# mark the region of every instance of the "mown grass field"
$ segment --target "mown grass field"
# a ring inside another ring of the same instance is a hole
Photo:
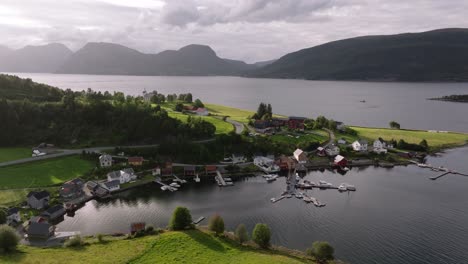
[[[307,134],[299,135],[298,137],[294,136],[282,135],[272,135],[271,138],[274,141],[296,145],[305,142],[320,142],[320,143],[324,142],[328,140],[328,136],[327,132],[321,130],[312,131],[315,133],[313,134]]]
[[[246,110],[225,106],[213,104],[205,104],[205,105],[209,112],[215,115],[224,116],[229,116],[232,120],[247,124],[249,121],[248,117],[252,116],[255,112],[253,111]]]
[[[358,132],[358,136],[372,141],[380,137],[381,137],[385,140],[389,140],[393,139],[398,140],[402,139],[409,143],[419,144],[422,139],[426,139],[431,149],[440,149],[440,148],[457,146],[466,144],[468,141],[468,134],[456,133],[434,133],[425,131],[415,130],[405,130],[403,129],[399,130],[395,129],[377,128],[350,127]]]
[[[136,264],[145,263],[185,263],[189,264],[220,263],[266,264],[279,263],[291,264],[300,263],[313,263],[305,260],[277,254],[270,251],[256,250],[249,247],[241,247],[229,240],[217,238],[203,232],[194,230],[185,232],[169,232],[156,236],[151,236],[128,240],[116,240],[99,244],[93,238],[87,241],[94,240],[90,245],[75,249],[69,248],[53,248],[43,249],[24,246],[19,246],[19,252],[5,256],[0,254],[0,263],[39,263],[43,264],[66,263],[72,264],[77,263],[132,263]]]
[[[0,162],[4,162],[9,161],[31,157],[32,153],[31,149],[27,148],[15,147],[13,148],[0,148]]]
[[[58,184],[82,175],[90,170],[94,167],[94,163],[84,160],[77,156],[70,156],[68,157],[58,158],[10,166],[0,168],[0,189],[28,188],[48,186]]]

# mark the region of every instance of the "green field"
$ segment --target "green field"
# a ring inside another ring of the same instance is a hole
[[[4,162],[9,161],[31,157],[32,153],[32,150],[28,148],[24,148],[17,147],[13,148],[0,148],[0,162]]]
[[[249,247],[241,247],[229,240],[217,238],[196,230],[184,232],[168,232],[158,236],[151,236],[128,240],[115,240],[100,244],[93,239],[87,239],[91,244],[82,248],[75,249],[65,248],[53,248],[43,249],[24,246],[19,247],[20,252],[10,255],[0,255],[0,263],[39,263],[43,264],[56,263],[137,263],[188,263],[192,264],[203,263],[253,263],[257,264],[286,263],[308,263],[303,260],[266,251],[255,250]]]
[[[393,139],[398,140],[402,139],[409,143],[419,144],[422,139],[426,139],[431,149],[440,149],[440,148],[457,146],[466,144],[468,141],[468,134],[456,133],[434,133],[425,131],[415,130],[405,130],[403,129],[399,130],[395,129],[377,128],[350,127],[358,132],[358,136],[372,141],[380,137],[381,137],[385,140],[389,140]],[[337,135],[337,139],[339,138]]]
[[[205,104],[206,107],[211,114],[222,116],[227,116],[231,118],[232,120],[247,124],[249,121],[248,117],[252,116],[255,112],[253,111],[238,109],[236,108],[219,105],[213,104]]]
[[[320,143],[324,142],[328,140],[328,133],[324,131],[320,130],[316,130],[318,131],[314,131],[314,134],[305,134],[296,136],[280,135],[274,135],[270,138],[274,141],[296,145],[305,142],[320,142]]]
[[[70,156],[68,157],[58,158],[10,166],[0,168],[0,189],[26,188],[41,187],[55,185],[80,176],[89,171],[94,167],[94,163],[82,159],[77,156]]]

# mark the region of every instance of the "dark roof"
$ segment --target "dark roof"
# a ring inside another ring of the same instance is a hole
[[[87,186],[93,188],[99,185],[98,184],[98,183],[94,181],[88,181],[86,184]]]
[[[304,120],[308,119],[305,117],[291,116],[290,115],[289,120],[293,119],[296,120]]]
[[[15,214],[19,212],[19,208],[13,207],[15,208],[12,208],[8,209],[7,214],[8,215],[10,215]]]
[[[29,226],[28,231],[28,235],[32,235],[47,236],[49,235],[49,232],[50,224],[46,222],[42,222],[40,223],[36,222],[32,222]]]
[[[29,198],[29,197],[33,196],[38,200],[40,200],[50,196],[49,192],[45,191],[43,191],[37,192],[33,191],[29,193],[28,193],[27,197]]]
[[[114,181],[105,182],[104,185],[108,188],[112,188],[116,187],[120,185],[120,181],[118,180],[112,180]]]
[[[82,179],[78,178],[77,178],[75,179],[74,179],[68,182],[70,182],[70,183],[82,185],[84,182]]]
[[[184,169],[186,171],[195,171],[195,166],[185,166]]]
[[[44,212],[46,214],[52,214],[58,212],[62,210],[64,210],[64,209],[63,205],[56,205],[52,207],[51,207]]]

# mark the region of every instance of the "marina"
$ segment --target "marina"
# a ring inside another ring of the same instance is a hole
[[[435,176],[428,177],[430,178],[428,179],[435,180],[436,180],[450,174],[463,176],[468,177],[468,174],[462,173],[459,172],[451,169],[449,169],[443,166],[436,167],[430,164],[422,163],[418,163],[414,161],[411,161],[412,163],[416,165],[420,168],[426,168],[431,170],[432,171],[437,172],[441,172],[443,173]]]

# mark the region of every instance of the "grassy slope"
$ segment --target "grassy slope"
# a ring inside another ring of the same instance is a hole
[[[430,147],[437,149],[441,148],[466,144],[468,140],[468,134],[456,133],[433,133],[425,131],[415,130],[400,130],[381,128],[373,128],[353,127],[351,128],[357,131],[359,136],[370,140],[374,140],[381,136],[385,140],[395,139],[396,140],[402,139],[410,143],[420,143],[422,139],[426,139]]]
[[[249,122],[248,117],[253,115],[255,113],[252,111],[246,110],[214,104],[205,104],[206,108],[208,109],[210,113],[217,115],[224,116],[228,116],[233,120],[246,124]]]
[[[102,244],[94,242],[89,245],[82,248],[75,249],[65,248],[55,248],[43,249],[24,246],[19,247],[20,252],[11,255],[5,256],[0,255],[0,263],[39,263],[43,264],[54,263],[116,263],[188,263],[192,264],[203,263],[263,263],[305,263],[300,260],[286,256],[281,255],[277,255],[267,251],[254,250],[247,247],[241,247],[229,241],[219,239],[199,231],[189,231],[187,232],[171,232],[165,233],[159,236],[152,236],[129,240],[121,240],[113,241]],[[94,241],[94,239],[88,239],[88,242]]]
[[[0,162],[3,162],[15,160],[24,158],[28,158],[31,157],[32,151],[28,148],[24,148],[16,147],[14,148],[0,148]]]
[[[304,142],[316,142],[314,141],[320,142],[324,142],[328,140],[328,135],[325,131],[317,130],[318,131],[313,131],[318,134],[310,134],[300,135],[299,138],[294,137],[290,137],[286,135],[274,135],[270,138],[274,141],[297,145],[298,144]]]
[[[52,159],[17,165],[4,167],[0,168],[0,189],[13,188],[28,188],[55,185],[82,175],[93,168],[95,166],[92,162],[81,159],[77,156],[63,157],[65,158]]]

